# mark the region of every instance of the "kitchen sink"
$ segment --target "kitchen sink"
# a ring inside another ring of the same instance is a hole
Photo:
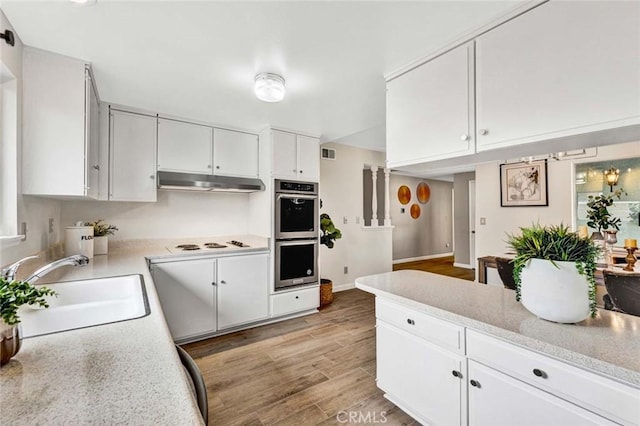
[[[46,309],[35,308],[28,306],[21,307],[19,313],[21,319],[23,337],[30,337],[88,327],[135,319],[148,315],[150,311],[143,279],[141,275],[126,275],[113,277],[45,284],[58,293],[58,297],[47,297],[50,307]]]

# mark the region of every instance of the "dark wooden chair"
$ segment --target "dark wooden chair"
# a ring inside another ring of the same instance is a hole
[[[608,270],[604,270],[603,273],[605,286],[608,294],[615,308],[623,312],[631,315],[640,316],[640,273],[627,273]]]
[[[512,259],[497,257],[495,259],[498,272],[501,279],[503,283],[504,287],[512,290],[516,289],[515,281],[513,277],[513,266]]]

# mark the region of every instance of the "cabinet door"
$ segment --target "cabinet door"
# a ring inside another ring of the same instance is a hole
[[[377,385],[387,393],[393,402],[413,415],[422,423],[438,425],[462,425],[466,420],[466,387],[463,375],[466,371],[464,358],[443,350],[417,337],[393,327],[382,321],[378,321],[376,329],[377,369]],[[460,372],[460,376],[453,376],[452,371]]]
[[[258,178],[258,135],[215,128],[214,131],[213,155],[214,169],[214,174],[218,175],[254,178]]]
[[[481,36],[476,42],[477,66],[477,141],[478,151],[640,123],[640,3],[620,1],[568,2],[552,0]]]
[[[471,43],[457,48],[387,83],[387,158],[390,165],[404,165],[474,153],[473,108],[473,44]]]
[[[151,269],[155,285],[165,318],[174,340],[182,339],[216,331],[216,306],[215,277],[216,259],[199,259],[153,264]]]
[[[469,426],[508,426],[516,424],[521,426],[558,425],[613,425],[614,423],[550,394],[476,362],[468,360],[468,381],[474,380],[475,386],[469,385]]]
[[[158,170],[207,174],[212,174],[212,149],[213,131],[211,127],[167,119],[158,118]]]
[[[99,128],[100,122],[99,109],[100,111],[99,103],[90,73],[87,69],[85,72],[85,91],[86,95],[85,106],[86,110],[85,115],[85,167],[86,195],[91,198],[98,198],[100,172],[99,161],[99,143],[100,135]]]
[[[218,259],[218,328],[223,329],[258,320],[268,317],[268,254],[260,254],[222,258]]]
[[[156,136],[157,122],[156,117],[124,112],[115,110],[110,110],[110,170],[109,199],[117,201],[156,201]]]
[[[86,171],[85,164],[86,144],[85,111],[87,94],[85,90],[85,63],[65,56],[25,47],[22,60],[23,70],[23,100],[22,111],[23,115],[22,158],[22,194],[73,197],[84,197],[86,193]]]
[[[296,134],[274,130],[272,132],[272,150],[273,174],[275,177],[296,178],[298,173],[297,162],[297,139]]]
[[[301,180],[315,182],[319,182],[319,140],[315,138],[299,135],[297,137],[297,163],[298,175]]]

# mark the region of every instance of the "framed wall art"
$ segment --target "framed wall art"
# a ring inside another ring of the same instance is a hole
[[[547,164],[547,160],[539,160],[530,162],[503,164],[500,165],[500,169],[501,207],[507,207],[540,206],[548,206]]]

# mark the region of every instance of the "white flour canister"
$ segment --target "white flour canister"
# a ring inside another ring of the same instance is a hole
[[[65,228],[65,256],[69,256],[77,254],[81,254],[86,256],[89,258],[93,258],[93,254],[94,250],[93,245],[93,240],[94,228],[91,226],[73,226]]]

